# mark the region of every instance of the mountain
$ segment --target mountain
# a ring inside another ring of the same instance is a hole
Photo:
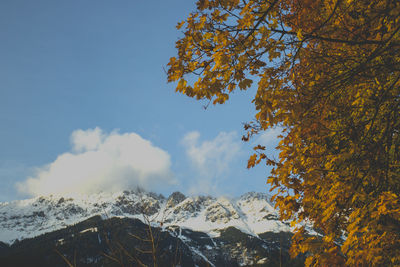
[[[149,236],[149,229],[159,245],[157,249],[159,266],[181,265],[186,266],[276,266],[282,264],[288,266],[302,265],[303,257],[292,260],[287,257],[291,234],[289,225],[278,220],[278,214],[269,200],[268,195],[254,192],[245,194],[238,198],[216,198],[208,196],[188,197],[177,191],[167,198],[161,195],[136,190],[109,194],[104,193],[95,195],[71,198],[50,196],[10,202],[0,204],[0,242],[0,266],[23,266],[29,258],[29,266],[52,266],[63,266],[63,256],[71,259],[77,257],[80,266],[111,266],[110,258],[114,257],[129,261],[135,266],[140,261],[150,264],[152,259],[148,254],[138,252],[151,249],[150,242],[144,242]],[[112,253],[118,253],[118,258]]]

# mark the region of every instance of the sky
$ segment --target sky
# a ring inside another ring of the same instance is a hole
[[[107,0],[64,1],[42,0],[1,0],[0,6],[0,202],[48,194],[91,193],[129,189],[137,186],[166,195],[176,190],[188,194],[202,194],[238,196],[249,191],[267,192],[266,178],[269,171],[264,165],[247,171],[247,160],[255,143],[263,143],[273,155],[278,131],[272,130],[247,143],[242,142],[243,124],[253,119],[255,112],[251,100],[256,88],[251,88],[245,92],[235,92],[227,104],[203,108],[206,103],[175,93],[174,83],[168,83],[165,71],[169,58],[176,55],[175,43],[182,34],[174,26],[195,9],[195,2],[186,0],[153,1],[131,0],[111,1]]]

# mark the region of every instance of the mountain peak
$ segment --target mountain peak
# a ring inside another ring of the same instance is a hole
[[[174,207],[178,204],[185,200],[186,198],[186,196],[180,192],[176,191],[177,192],[173,192],[169,197],[167,201],[167,207]]]

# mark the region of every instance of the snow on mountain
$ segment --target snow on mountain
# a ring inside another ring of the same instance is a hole
[[[268,232],[286,232],[290,231],[289,225],[278,220],[278,213],[273,207],[267,194],[253,192],[245,194],[238,198],[215,197],[205,196],[187,197],[177,191],[168,198],[152,193],[147,193],[139,191],[125,191],[112,194],[106,193],[71,198],[52,196],[0,203],[0,241],[8,243],[50,232],[75,224],[95,215],[100,215],[106,218],[117,216],[121,217],[138,218],[145,222],[149,221],[155,226],[177,226],[207,233],[211,236],[219,236],[219,230],[232,226],[246,233],[256,236],[261,233]]]

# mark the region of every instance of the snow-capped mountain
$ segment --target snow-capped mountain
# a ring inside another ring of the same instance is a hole
[[[215,197],[207,196],[187,197],[177,191],[167,198],[156,194],[137,191],[125,191],[112,194],[102,193],[94,195],[77,197],[73,198],[50,196],[0,203],[0,242],[11,243],[15,241],[33,237],[72,225],[99,214],[104,218],[119,217],[136,218],[160,227],[176,226],[194,231],[204,232],[211,236],[219,236],[219,230],[232,226],[247,234],[255,236],[265,232],[290,232],[289,225],[278,220],[278,213],[273,207],[267,194],[253,192],[245,194],[238,198]]]
[[[0,204],[0,266],[65,266],[65,259],[73,259],[81,266],[150,266],[157,258],[158,266],[304,266],[304,254],[290,260],[289,253],[290,240],[292,235],[289,223],[278,221],[278,211],[273,208],[268,195],[254,192],[245,194],[238,198],[202,196],[188,197],[177,191],[166,198],[161,195],[135,190],[110,194],[104,193],[87,196],[72,197],[50,196],[10,202]],[[156,254],[142,253],[149,249],[149,230],[157,240]]]

